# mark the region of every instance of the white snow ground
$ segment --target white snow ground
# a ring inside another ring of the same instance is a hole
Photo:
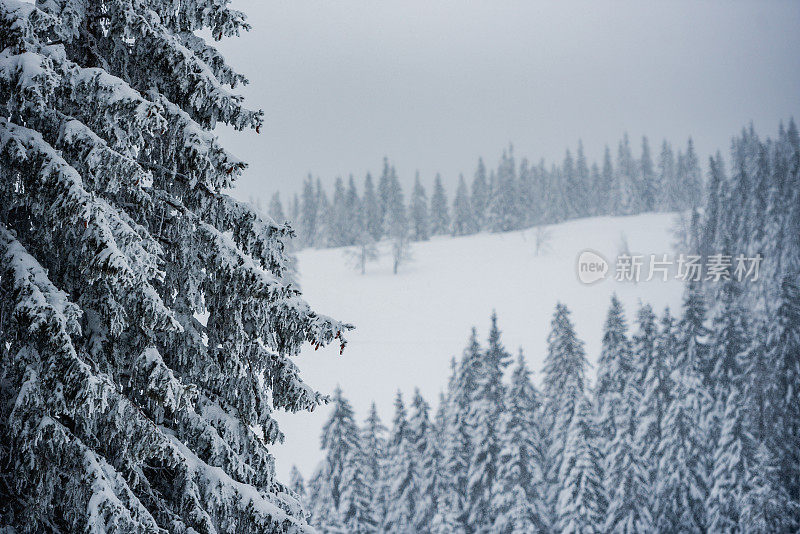
[[[616,259],[626,239],[631,254],[672,254],[675,214],[650,214],[637,216],[582,219],[552,226],[549,250],[535,256],[534,229],[498,234],[486,233],[459,238],[439,237],[413,246],[413,260],[393,276],[385,242],[381,259],[368,265],[364,276],[349,267],[342,249],[304,250],[298,254],[301,287],[305,298],[316,311],[356,325],[342,357],[336,345],[315,351],[307,346],[296,360],[307,383],[328,394],[339,384],[354,407],[360,425],[373,399],[386,426],[390,427],[396,390],[401,389],[408,407],[416,385],[434,408],[450,373],[450,356],[460,357],[473,325],[477,326],[480,340],[485,344],[491,311],[496,310],[504,344],[514,356],[521,345],[538,384],[546,350],[546,339],[556,301],[561,301],[570,308],[580,338],[585,341],[589,362],[595,363],[599,354],[602,328],[611,295],[615,291],[625,307],[629,326],[633,323],[639,301],[650,303],[659,316],[666,305],[678,312],[683,288],[679,281],[619,282],[613,279]],[[296,464],[307,479],[322,457],[319,448],[321,428],[329,413],[328,406],[311,413],[276,414],[287,441],[274,447],[279,478],[287,482],[291,464]],[[610,261],[609,278],[590,286],[580,284],[576,274],[576,257],[584,249],[594,249]],[[645,261],[643,279],[648,275]]]

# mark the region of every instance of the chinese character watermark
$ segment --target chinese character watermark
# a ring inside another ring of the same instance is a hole
[[[587,249],[578,255],[577,268],[578,279],[585,284],[591,284],[605,279],[613,272],[614,279],[619,282],[634,282],[658,280],[666,282],[671,279],[682,281],[707,281],[716,282],[732,280],[739,282],[754,282],[758,280],[763,257],[759,254],[749,257],[742,254],[734,255],[718,253],[710,255],[704,258],[700,255],[680,254],[674,259],[668,254],[621,254],[617,257],[612,270],[609,262],[598,252]]]

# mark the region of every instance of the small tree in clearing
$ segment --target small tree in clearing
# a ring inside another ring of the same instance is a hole
[[[360,233],[357,239],[356,246],[345,249],[345,255],[350,265],[364,275],[366,271],[366,264],[370,261],[375,261],[379,258],[380,254],[375,242],[370,233],[365,230]]]

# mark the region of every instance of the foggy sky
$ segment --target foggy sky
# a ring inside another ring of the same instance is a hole
[[[309,171],[330,186],[337,175],[355,174],[360,188],[366,170],[379,172],[384,154],[394,162],[405,186],[418,169],[427,186],[440,171],[451,195],[460,171],[471,179],[479,155],[494,167],[503,148],[513,142],[516,155],[559,162],[568,146],[574,149],[580,137],[591,160],[600,159],[605,143],[613,150],[626,130],[638,155],[642,134],[648,135],[655,158],[662,137],[682,146],[692,134],[704,165],[710,152],[719,149],[726,155],[731,136],[752,120],[761,135],[775,134],[779,120],[798,115],[800,90],[800,2],[580,2],[380,0],[287,0],[258,2],[238,0],[233,6],[246,12],[254,29],[243,37],[218,43],[229,62],[249,77],[251,84],[242,90],[250,107],[263,108],[267,119],[260,135],[220,130],[222,140],[233,153],[252,164],[233,193],[244,200],[255,194],[266,201],[276,188],[286,195],[297,191]]]

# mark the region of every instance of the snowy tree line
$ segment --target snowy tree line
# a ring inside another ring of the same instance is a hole
[[[361,426],[340,389],[334,393],[334,409],[322,433],[323,462],[306,484],[295,469],[292,487],[308,504],[312,523],[324,532],[526,533],[531,532],[796,532],[800,527],[800,140],[793,120],[774,140],[760,140],[751,127],[732,141],[731,168],[726,173],[719,154],[710,160],[704,213],[694,211],[689,232],[689,253],[764,254],[766,268],[755,282],[705,278],[687,283],[679,315],[666,308],[659,316],[644,303],[630,322],[616,297],[612,298],[604,326],[595,379],[590,384],[588,359],[566,306],[558,304],[553,315],[540,386],[534,385],[521,350],[509,372],[512,357],[503,346],[496,318],[493,314],[487,343],[482,347],[474,328],[460,361],[453,361],[451,376],[434,412],[417,390],[408,409],[399,391],[389,430],[381,423],[374,405]]]
[[[224,193],[246,165],[225,150],[211,132],[217,122],[260,131],[263,113],[246,109],[232,89],[248,81],[231,69],[213,46],[195,34],[206,30],[216,40],[250,29],[243,15],[222,1],[111,0],[23,2],[0,0],[0,467],[0,532],[235,533],[310,531],[297,497],[275,477],[274,459],[267,446],[283,439],[272,412],[311,410],[328,399],[303,382],[293,358],[303,343],[344,345],[345,324],[317,314],[304,302],[289,276],[284,243],[293,232]]]
[[[412,241],[424,241],[435,235],[468,235],[483,231],[501,232],[596,215],[626,215],[655,211],[677,211],[699,206],[703,183],[699,162],[691,138],[684,150],[676,153],[667,141],[663,142],[657,157],[652,154],[647,137],[642,137],[640,157],[635,157],[627,134],[617,146],[616,157],[607,146],[602,164],[589,164],[580,143],[574,156],[568,149],[562,164],[547,166],[542,159],[536,165],[523,158],[517,165],[512,146],[505,150],[496,168],[488,171],[482,159],[478,163],[470,186],[461,175],[453,199],[449,201],[440,175],[436,174],[430,198],[417,173],[411,194],[407,203],[395,167],[386,158],[376,185],[371,174],[367,173],[360,191],[352,174],[346,183],[341,177],[336,179],[331,196],[318,178],[307,177],[300,196],[295,195],[285,210],[279,193],[274,193],[267,212],[277,221],[291,220],[298,235],[298,247],[337,247],[359,245],[401,235]]]

